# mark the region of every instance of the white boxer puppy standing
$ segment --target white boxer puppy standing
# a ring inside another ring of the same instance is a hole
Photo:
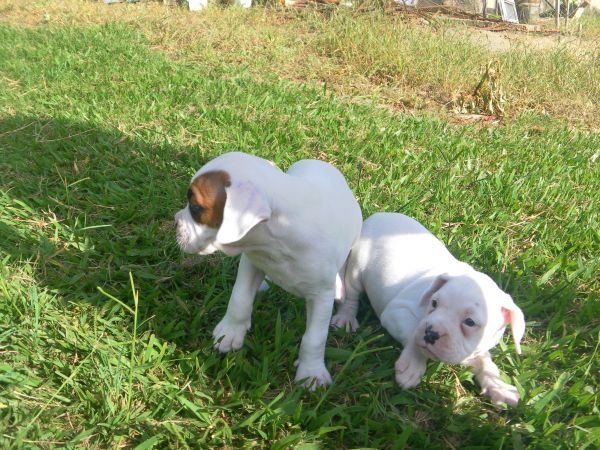
[[[332,325],[353,330],[358,326],[356,319],[359,295],[365,293],[385,329],[405,347],[395,365],[396,380],[401,387],[406,389],[416,386],[425,372],[427,359],[432,359],[452,364],[463,364],[471,367],[483,392],[495,402],[516,405],[519,398],[516,388],[503,382],[498,369],[488,351],[500,341],[506,325],[511,325],[516,352],[520,354],[520,344],[525,328],[523,313],[510,296],[501,290],[491,278],[454,258],[441,241],[415,220],[402,214],[379,213],[370,217],[364,222],[360,238],[353,248],[349,257],[345,274],[345,299],[332,319]]]
[[[331,383],[331,377],[324,363],[324,351],[335,297],[340,298],[343,287],[340,276],[351,248],[360,235],[362,216],[360,208],[341,173],[331,165],[318,160],[303,160],[293,164],[285,174],[269,161],[243,153],[235,152],[222,155],[205,164],[193,177],[187,193],[188,205],[176,214],[177,241],[182,250],[189,253],[209,254],[219,250],[230,256],[242,253],[236,279],[225,315],[213,331],[215,346],[221,352],[240,349],[251,322],[251,311],[255,295],[265,276],[285,290],[306,300],[307,308],[306,330],[302,339],[297,364],[296,381],[304,380],[305,386],[313,388]]]

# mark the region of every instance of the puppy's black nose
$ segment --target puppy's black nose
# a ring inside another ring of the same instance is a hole
[[[424,341],[428,344],[434,345],[433,344],[440,338],[439,334],[432,329],[432,325],[428,325],[425,330],[425,332]]]

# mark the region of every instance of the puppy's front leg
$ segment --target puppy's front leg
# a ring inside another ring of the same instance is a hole
[[[313,391],[320,386],[329,385],[332,380],[324,362],[324,354],[329,324],[332,313],[334,298],[334,291],[330,290],[320,295],[312,296],[306,299],[307,311],[307,323],[305,333],[302,339],[297,366],[297,370],[295,380],[298,381],[304,380],[303,385]]]
[[[426,370],[427,357],[420,350],[415,342],[415,331],[419,322],[418,316],[411,307],[407,307],[405,302],[400,299],[396,299],[388,304],[382,313],[380,319],[383,326],[390,334],[393,337],[404,345],[404,349],[395,364],[395,378],[400,387],[407,389],[417,386]]]
[[[492,360],[490,355],[488,352],[466,363],[471,367],[477,381],[482,389],[481,393],[489,397],[495,403],[505,403],[512,406],[517,406],[519,399],[519,395],[515,387],[502,381],[500,376],[500,372],[497,366]]]
[[[427,359],[411,340],[404,348],[399,358],[395,364],[395,378],[400,387],[404,389],[409,389],[418,385],[426,370],[426,365]]]
[[[243,343],[245,335],[251,324],[251,315],[254,298],[260,285],[264,279],[265,274],[254,266],[247,258],[246,255],[242,254],[235,282],[225,315],[213,331],[214,345],[220,352],[226,352],[240,349]]]

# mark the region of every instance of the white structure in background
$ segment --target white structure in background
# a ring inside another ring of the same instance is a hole
[[[498,3],[501,14],[502,20],[509,22],[515,23],[519,23],[519,20],[516,5],[514,0],[499,0]]]
[[[493,12],[497,10],[498,4],[501,0],[393,0],[398,5],[412,6],[418,8],[423,8],[439,6],[445,6],[456,7],[469,13],[478,14],[482,14],[484,6],[487,12]]]
[[[188,0],[189,8],[192,11],[199,11],[205,8],[208,4],[208,0]],[[250,8],[252,5],[252,0],[234,0],[234,4],[243,8]]]
[[[455,7],[472,14],[497,13],[501,15],[502,20],[515,23],[519,23],[516,1],[546,1],[544,0],[393,0],[397,5],[410,7],[423,8],[440,6]]]
[[[582,3],[588,3],[588,7],[589,12],[592,12],[597,14],[600,13],[600,0],[588,0]]]

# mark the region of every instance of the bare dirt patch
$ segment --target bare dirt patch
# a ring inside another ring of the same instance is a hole
[[[478,43],[484,45],[492,51],[504,52],[514,49],[518,49],[526,47],[531,50],[541,51],[554,49],[564,47],[574,52],[585,50],[593,50],[597,44],[581,37],[569,35],[562,35],[558,33],[529,32],[513,31],[491,31],[474,28],[470,30],[470,36],[474,43]]]

